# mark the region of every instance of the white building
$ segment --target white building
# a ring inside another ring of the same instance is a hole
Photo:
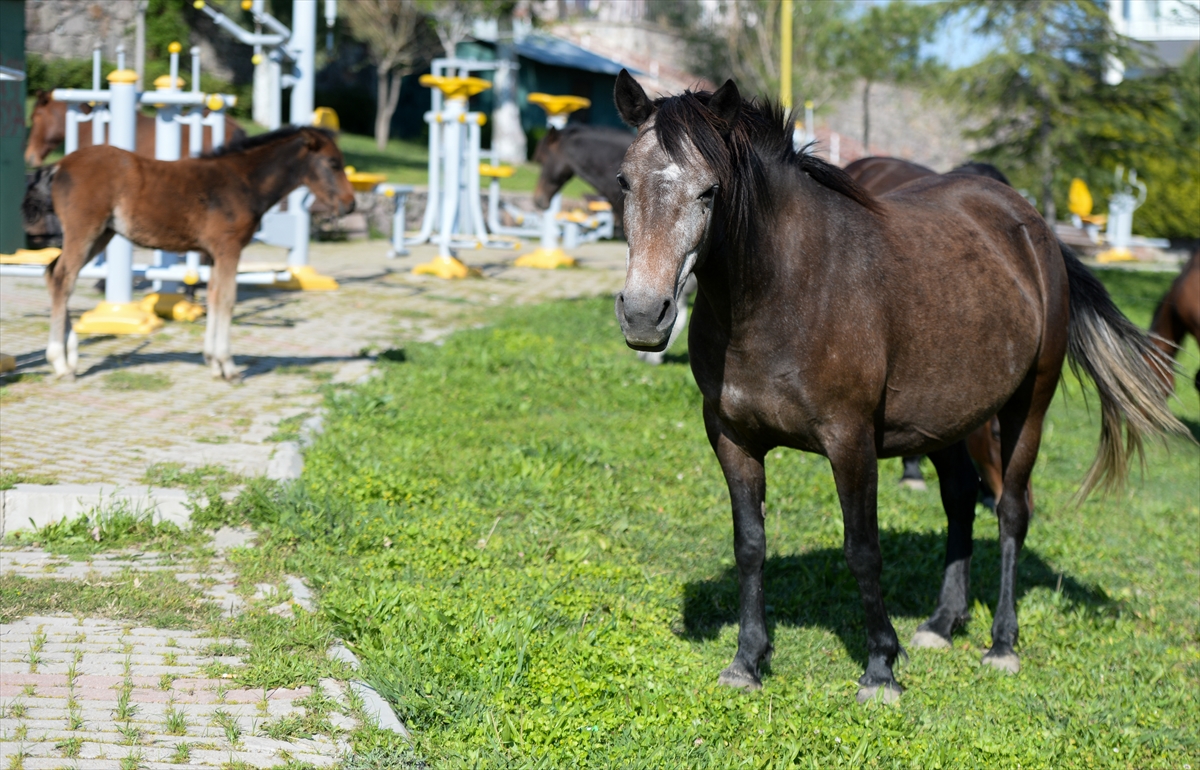
[[[1169,67],[1179,67],[1200,44],[1200,0],[1108,0],[1109,17],[1116,32],[1146,44],[1149,53]],[[1124,66],[1119,62],[1115,62],[1105,77],[1112,84],[1120,82],[1124,74]]]

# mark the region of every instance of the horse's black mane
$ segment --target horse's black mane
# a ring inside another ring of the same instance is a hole
[[[228,143],[213,151],[204,155],[203,157],[219,157],[230,154],[242,152],[290,138],[305,130],[319,132],[332,140],[336,137],[333,132],[327,129],[310,126],[287,125],[273,131],[253,136],[245,136]]]
[[[705,91],[686,91],[679,95],[655,99],[656,116],[654,126],[661,148],[677,163],[686,164],[685,139],[690,139],[719,179],[720,197],[727,203],[731,229],[737,231],[749,225],[752,211],[760,210],[769,197],[765,171],[766,166],[789,166],[806,174],[819,184],[852,200],[876,214],[881,210],[876,199],[841,169],[812,154],[809,146],[794,151],[792,132],[794,117],[769,100],[743,100],[739,114],[731,129],[721,124],[720,118],[707,107],[713,93]]]

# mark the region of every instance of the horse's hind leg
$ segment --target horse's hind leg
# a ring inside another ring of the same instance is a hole
[[[952,630],[967,619],[971,559],[973,550],[973,526],[975,518],[975,505],[979,479],[967,450],[965,440],[929,454],[938,474],[942,502],[948,519],[947,540],[944,577],[937,608],[932,616],[919,627],[911,641],[912,647],[935,648],[949,648]]]
[[[1004,462],[1003,490],[996,509],[999,528],[1000,562],[1000,588],[992,629],[992,646],[983,658],[983,662],[1010,673],[1017,673],[1020,667],[1019,660],[1014,648],[1018,641],[1019,629],[1015,605],[1017,562],[1027,532],[1031,510],[1030,498],[1028,494],[1030,476],[1038,454],[1045,415],[1057,385],[1059,365],[1021,388],[1000,411],[1001,449]]]
[[[210,367],[213,377],[234,381],[238,380],[230,349],[230,338],[233,310],[236,300],[237,259],[239,254],[236,250],[231,254],[213,254],[213,265],[208,286],[208,317],[205,341],[205,359]]]
[[[45,357],[53,368],[56,378],[72,379],[76,373],[78,362],[78,338],[70,322],[68,305],[79,271],[93,257],[105,248],[114,232],[106,230],[89,242],[81,242],[74,239],[65,239],[62,253],[45,273],[51,301],[49,339]]]

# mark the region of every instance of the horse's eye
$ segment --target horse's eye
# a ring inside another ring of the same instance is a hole
[[[699,196],[699,199],[707,206],[711,207],[713,201],[719,185],[713,185]]]
[[[618,184],[622,190],[628,192],[630,188],[627,179],[620,172],[617,176],[617,180]]]

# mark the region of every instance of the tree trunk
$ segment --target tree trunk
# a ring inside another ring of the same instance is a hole
[[[1039,129],[1039,161],[1041,166],[1042,178],[1043,215],[1052,228],[1056,222],[1056,206],[1053,193],[1054,171],[1054,156],[1051,141],[1051,120],[1047,110],[1043,110],[1041,125]]]
[[[375,137],[377,148],[381,150],[385,150],[390,133],[390,122],[397,106],[403,74],[401,71],[382,65],[377,69],[377,110],[375,124]]]
[[[869,91],[871,84],[870,79],[864,80],[862,101],[863,121],[863,150],[866,155],[871,155],[869,143],[870,120],[869,115]]]
[[[517,103],[517,59],[513,36],[513,21],[511,13],[502,13],[499,18],[499,31],[497,39],[497,56],[499,65],[495,73],[496,107],[493,114],[492,146],[499,162],[511,164],[518,164],[527,161],[527,141],[521,122],[520,109]]]

